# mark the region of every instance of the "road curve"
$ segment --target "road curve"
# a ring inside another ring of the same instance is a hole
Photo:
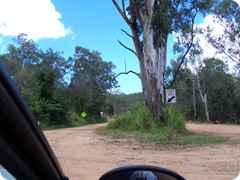
[[[240,171],[240,161],[239,157],[240,151],[240,144],[230,145],[213,145],[201,147],[190,147],[181,149],[174,149],[168,148],[166,149],[164,145],[151,143],[140,143],[130,138],[122,138],[98,135],[95,129],[106,124],[99,124],[97,125],[91,125],[82,127],[47,131],[44,132],[60,163],[66,175],[72,180],[97,180],[102,174],[110,169],[121,166],[139,164],[145,164],[163,167],[176,171],[186,177],[186,179],[192,179],[196,180],[201,179],[234,179]],[[222,131],[223,126],[215,125],[200,125],[188,124],[187,127],[191,130],[196,130],[200,133],[206,133],[207,129],[209,128],[213,130],[217,129]],[[235,132],[230,126],[225,126],[227,130],[224,134],[229,136],[229,132],[234,132],[234,137],[238,135],[239,131]],[[201,127],[203,128],[200,132],[200,129],[196,127]]]

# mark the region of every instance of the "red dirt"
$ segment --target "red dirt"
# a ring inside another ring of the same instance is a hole
[[[240,144],[218,145],[212,145],[201,147],[193,147],[177,148],[174,146],[166,146],[159,144],[147,143],[140,143],[130,138],[119,138],[107,136],[102,136],[96,133],[96,128],[106,125],[104,124],[100,124],[74,128],[49,131],[44,132],[51,145],[66,175],[72,180],[76,179],[96,180],[105,172],[111,169],[119,166],[139,164],[144,164],[158,166],[170,169],[179,173],[188,179],[200,180],[201,179],[219,179],[217,180],[234,179],[240,173]],[[227,137],[236,140],[240,140],[240,126],[229,125],[197,124],[187,124],[188,129],[197,133],[210,135]]]

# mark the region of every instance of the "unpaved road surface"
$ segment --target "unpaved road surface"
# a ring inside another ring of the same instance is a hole
[[[100,124],[74,128],[49,131],[44,132],[51,145],[62,167],[65,174],[72,180],[82,179],[85,180],[96,180],[105,172],[113,168],[120,166],[129,165],[144,164],[158,166],[170,169],[182,174],[186,179],[199,180],[205,179],[232,180],[240,173],[240,144],[218,145],[212,145],[201,147],[191,147],[177,148],[165,147],[164,145],[151,143],[140,143],[130,138],[120,139],[116,137],[103,136],[96,133],[96,128],[103,126],[105,124]],[[203,134],[214,135],[226,137],[236,140],[240,140],[240,126],[222,125],[187,124],[187,128],[198,133]]]

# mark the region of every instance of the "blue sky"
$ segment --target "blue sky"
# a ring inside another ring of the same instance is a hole
[[[95,50],[100,51],[103,61],[112,61],[117,68],[113,71],[117,74],[125,70],[124,61],[125,59],[127,66],[127,71],[131,70],[139,72],[139,67],[137,58],[132,53],[121,46],[117,41],[118,39],[127,46],[134,49],[131,39],[122,32],[121,29],[131,32],[128,27],[115,8],[111,0],[48,0],[0,0],[0,53],[5,52],[7,44],[11,42],[10,39],[22,32],[28,34],[29,38],[33,39],[42,49],[52,48],[56,51],[64,52],[64,57],[67,58],[73,55],[75,46],[78,45],[86,48],[92,51]],[[119,90],[127,94],[137,92],[141,92],[141,85],[140,80],[135,74],[130,74],[128,75],[122,75],[117,78],[120,86]],[[168,46],[168,62],[173,56],[171,46],[173,42],[171,37]],[[204,18],[199,18],[198,23],[202,22]]]
[[[116,67],[114,70],[115,74],[124,71],[124,59],[127,63],[127,70],[139,71],[138,63],[136,57],[129,51],[123,48],[117,41],[118,39],[128,46],[133,48],[131,39],[124,34],[121,30],[122,29],[129,31],[129,29],[115,8],[111,0],[98,1],[94,0],[70,0],[66,1],[60,0],[17,0],[10,0],[16,5],[24,10],[19,11],[11,4],[3,6],[0,6],[0,16],[1,18],[1,9],[3,14],[4,9],[10,13],[16,13],[13,17],[8,19],[9,23],[7,24],[15,24],[14,28],[16,32],[5,33],[8,29],[1,28],[1,24],[5,23],[0,19],[0,38],[1,54],[6,50],[6,45],[11,42],[11,38],[17,35],[26,29],[29,32],[24,32],[32,39],[43,49],[52,48],[57,51],[63,51],[66,58],[73,55],[75,46],[78,45],[91,50],[91,51],[96,50],[100,52],[101,56],[104,61],[112,61]],[[136,75],[131,74],[127,75],[122,75],[117,78],[120,86],[119,91],[127,93],[141,92],[141,84],[139,79]],[[38,19],[39,16],[48,19],[52,18],[53,20],[47,23],[41,23],[35,24],[30,20],[26,20],[23,24],[29,23],[28,28],[18,27],[17,22],[22,21],[22,19]],[[22,7],[18,4],[22,1],[47,1],[41,5],[40,4],[36,7],[30,3],[27,5],[23,3]],[[18,19],[18,16],[26,11],[26,16]],[[49,34],[39,32],[42,28],[42,31],[48,30]],[[64,26],[52,26],[60,22]],[[2,5],[7,2],[3,0],[0,0],[0,4]],[[31,14],[27,12],[32,8],[37,10],[32,10]],[[54,32],[57,32],[54,34],[59,34],[58,37],[53,37]],[[33,26],[38,26],[38,30],[34,29]],[[49,13],[49,18],[44,16]],[[42,34],[38,36],[35,34]]]
[[[64,38],[56,43],[57,49],[64,47],[64,51],[66,56],[69,51],[71,56],[74,51],[74,47],[78,45],[82,46],[91,50],[96,50],[100,52],[103,60],[108,61],[112,61],[116,67],[115,72],[118,73],[124,71],[124,60],[126,60],[128,70],[133,70],[139,72],[138,62],[135,56],[129,51],[124,48],[118,44],[117,39],[121,40],[125,44],[133,49],[132,40],[124,34],[120,29],[130,30],[118,13],[113,4],[111,0],[105,1],[95,1],[91,0],[85,1],[72,0],[68,1],[53,0],[52,2],[55,6],[57,10],[61,13],[62,17],[61,21],[63,22],[65,26],[71,28],[72,33],[68,39]],[[120,91],[126,93],[141,92],[141,84],[139,78],[133,74],[127,75],[122,75],[117,78],[120,86]]]

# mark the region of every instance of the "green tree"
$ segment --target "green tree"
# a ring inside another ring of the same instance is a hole
[[[55,86],[55,82],[56,76],[55,77],[54,73],[51,68],[47,66],[43,66],[38,70],[37,77],[37,82],[40,92],[39,97],[43,99],[52,100],[54,95],[54,92],[56,88]]]
[[[14,43],[15,44],[9,44],[7,49],[8,51],[7,53],[0,56],[0,57],[4,64],[7,68],[13,79],[18,87],[25,87],[30,89],[34,89],[35,81],[34,77],[34,73],[33,66],[38,62],[40,50],[38,48],[37,44],[31,40],[28,40],[26,34],[20,34],[20,35],[13,39]]]
[[[198,66],[191,64],[191,71],[188,67],[184,67],[185,75],[185,85],[184,89],[189,91],[189,95],[191,94],[190,89],[193,88],[192,94],[197,91],[198,96],[195,97],[195,102],[196,112],[198,112],[198,117],[203,118],[201,114],[205,114],[206,121],[218,121],[222,122],[226,120],[232,119],[231,116],[233,115],[234,111],[233,103],[235,98],[234,97],[234,79],[232,75],[228,73],[228,68],[226,64],[222,61],[218,59],[213,58],[203,59],[202,64],[198,64]],[[184,82],[184,79],[180,77],[180,82]],[[177,82],[177,89],[181,88]],[[185,100],[189,98],[184,95]],[[183,109],[185,107],[181,105]],[[187,109],[184,110],[186,113]],[[189,82],[192,81],[192,83]]]
[[[114,116],[114,105],[107,101],[106,101],[104,105],[104,107],[103,112],[107,113],[108,116]]]
[[[114,77],[116,76],[112,71],[115,67],[112,62],[107,62],[102,60],[100,53],[96,51],[90,52],[88,49],[77,46],[75,49],[75,53],[73,58],[70,58],[70,62],[72,62],[73,66],[73,74],[69,88],[69,92],[73,94],[74,99],[73,99],[75,110],[78,112],[85,111],[90,114],[97,115],[99,116],[102,110],[105,103],[105,97],[104,93],[105,93],[112,88],[117,86],[117,82]]]
[[[239,80],[240,82],[239,76],[237,79],[235,76],[234,81],[234,85],[233,83],[234,89],[233,97],[234,97],[233,103],[233,107],[234,111],[232,115],[231,116],[232,119],[238,124],[240,124],[240,111],[239,113],[240,105],[240,89]]]
[[[59,52],[54,52],[51,48],[43,52],[34,41],[28,39],[26,34],[20,34],[18,37],[13,39],[14,43],[8,45],[8,52],[0,56],[0,58],[4,63],[24,98],[38,120],[50,124],[64,123],[67,120],[66,115],[66,107],[63,101],[60,100],[56,94],[57,90],[58,89],[63,86],[64,75],[67,73],[63,70],[67,68],[65,59],[61,55]]]
[[[131,114],[135,108],[140,104],[143,105],[143,97],[142,93],[125,94],[121,93],[107,93],[107,102],[108,102],[113,106],[114,110],[114,114],[117,115],[126,114],[130,112]]]
[[[211,8],[214,1],[211,0],[207,1],[203,0],[198,1],[182,0],[147,0],[149,1],[141,0],[128,0],[129,4],[127,8],[125,5],[125,1],[122,1],[122,6],[119,6],[116,0],[112,0],[116,8],[131,30],[131,34],[125,33],[132,38],[135,49],[135,51],[129,48],[126,48],[137,56],[140,68],[140,77],[142,85],[144,99],[145,103],[156,119],[163,120],[164,80],[164,74],[166,66],[167,45],[168,35],[174,32],[182,32],[183,34],[188,33],[193,31],[193,24],[197,13],[201,11],[204,15]],[[190,39],[189,44],[185,44],[188,50],[191,46],[192,42]]]
[[[85,82],[83,82],[80,80],[76,80],[72,81],[70,85],[69,85],[67,89],[68,99],[68,103],[71,104],[71,110],[75,111],[78,113],[84,112],[88,112],[89,107],[93,106],[92,105],[93,98],[92,97],[92,92],[91,88],[88,87]]]
[[[217,121],[222,122],[235,120],[237,122],[239,118],[238,107],[239,109],[239,99],[240,93],[238,83],[238,79],[233,76],[234,75],[228,73],[228,67],[226,63],[219,59],[212,58],[208,58],[200,61],[198,64],[199,65],[187,63],[181,68],[176,81],[173,87],[177,89],[177,105],[180,110],[185,114],[188,119],[199,119],[201,120],[205,118],[206,121]],[[208,120],[206,114],[206,107],[207,105],[207,110]],[[194,62],[198,62],[197,60]]]
[[[70,71],[70,66],[69,61],[62,57],[62,52],[54,51],[54,50],[50,48],[45,51],[46,52],[41,52],[40,55],[40,63],[39,63],[41,68],[43,67],[52,69],[53,75],[54,75],[56,79],[56,83],[55,81],[57,87],[66,86],[67,84],[66,79]]]
[[[234,90],[233,83],[233,76],[227,73],[228,69],[227,65],[222,61],[218,59],[210,58],[211,59],[206,59],[204,60],[204,64],[205,66],[201,69],[200,74],[201,80],[202,78],[203,87],[208,94],[209,112],[210,120],[215,121],[224,121],[230,119],[230,116],[233,112],[233,94]]]
[[[75,50],[74,58],[72,59],[74,63],[73,70],[73,79],[71,80],[79,79],[84,82],[89,86],[100,92],[104,93],[106,92],[117,85],[117,81],[114,79],[115,75],[112,71],[115,67],[112,62],[107,62],[102,60],[100,53],[96,51],[90,52],[88,49],[77,46]]]
[[[42,107],[42,113],[45,114],[45,123],[52,125],[59,124],[63,124],[68,122],[67,114],[68,108],[64,98],[61,98],[63,95],[56,94],[60,88],[65,86],[64,77],[66,73],[65,69],[68,67],[66,62],[59,52],[55,52],[51,49],[47,49],[45,52],[41,52],[39,56],[39,63],[35,65],[36,77],[37,81],[37,85],[39,92],[38,98],[41,103]]]

